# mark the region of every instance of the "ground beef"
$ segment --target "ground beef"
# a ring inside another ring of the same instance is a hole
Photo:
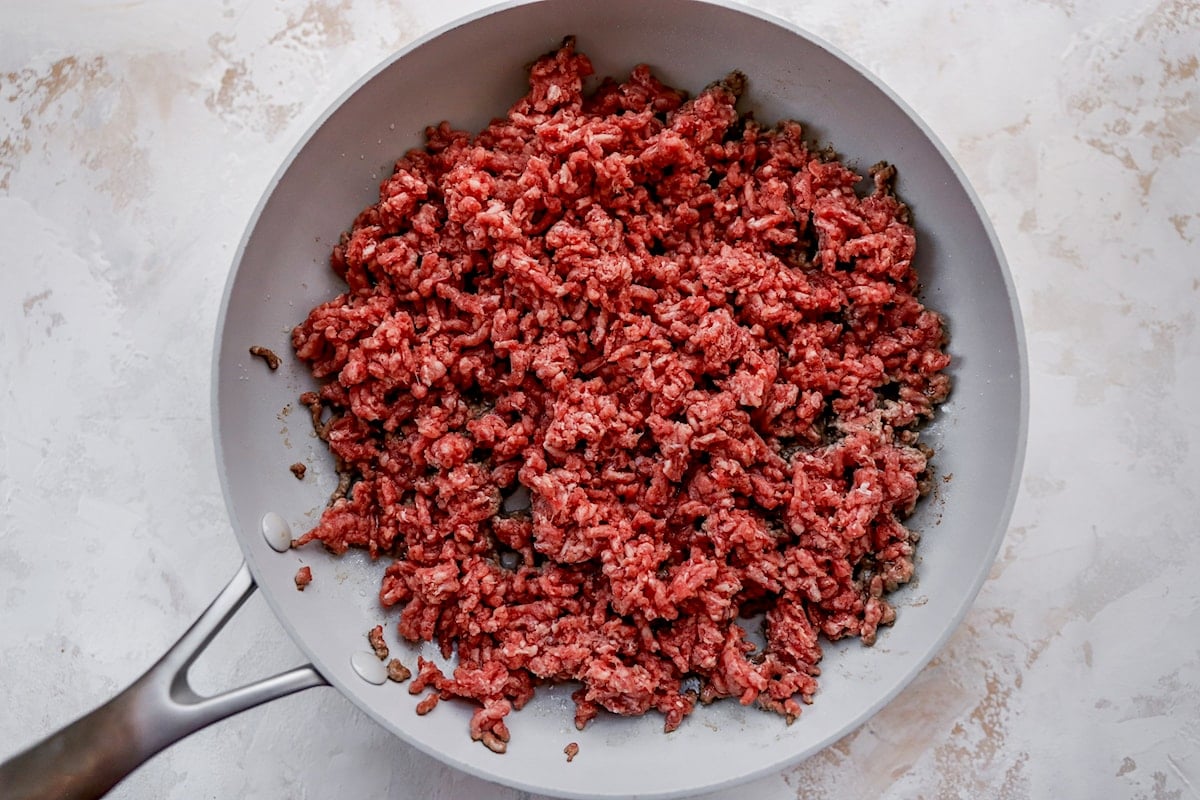
[[[416,704],[415,710],[418,715],[424,715],[432,711],[440,700],[440,695],[436,692],[432,692]]]
[[[269,369],[273,371],[277,370],[281,362],[277,354],[268,348],[256,345],[249,347],[249,354],[254,357],[261,358],[267,365]]]
[[[911,578],[916,534],[905,527],[929,470],[916,430],[949,391],[942,319],[916,299],[915,235],[887,164],[872,169],[870,192],[855,191],[862,177],[804,139],[796,121],[767,128],[734,109],[746,79],[736,73],[689,100],[638,66],[623,84],[608,78],[585,94],[591,63],[568,42],[532,65],[529,94],[475,137],[442,124],[427,130],[427,146],[406,154],[332,253],[332,267],[349,287],[314,310],[293,332],[294,351],[322,383],[313,419],[352,485],[296,544],[320,542],[337,554],[353,546],[390,560],[380,592],[382,605],[401,607],[397,632],[408,641],[434,641],[457,662],[450,675],[423,658],[409,690],[476,703],[470,734],[498,752],[510,736],[503,720],[546,682],[576,681],[576,724],[581,727],[604,709],[621,715],[660,711],[670,731],[700,702],[730,697],[794,718],[816,690],[822,638],[860,637],[868,645],[896,615],[885,594]],[[766,645],[751,643],[757,625]]]
[[[311,567],[304,566],[299,568],[294,578],[294,582],[297,590],[302,591],[312,582],[313,578]]]
[[[368,632],[368,640],[375,655],[382,661],[388,659],[389,653],[389,649],[384,638],[383,629],[383,625],[377,625]]]
[[[401,683],[407,680],[411,677],[411,670],[398,659],[393,658],[386,664],[387,674],[388,678],[394,682]]]

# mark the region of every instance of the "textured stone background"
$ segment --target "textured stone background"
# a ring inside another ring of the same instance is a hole
[[[1031,429],[1026,470],[1011,527],[989,581],[963,626],[917,680],[866,726],[806,763],[725,796],[762,798],[921,797],[1187,798],[1200,796],[1200,496],[1200,429],[1192,408],[1200,385],[1200,203],[1195,176],[1200,170],[1200,4],[1183,0],[1015,0],[1011,3],[753,0],[826,38],[869,67],[906,99],[946,143],[982,197],[1008,255],[1025,315],[1031,365]],[[210,600],[241,560],[226,520],[210,442],[209,367],[214,325],[232,252],[271,174],[308,125],[356,77],[411,39],[482,4],[465,0],[247,0],[185,3],[51,0],[0,4],[0,702],[0,758],[111,697],[154,660]],[[201,732],[154,759],[113,792],[116,798],[520,797],[447,768],[400,743],[329,689],[276,702]],[[255,598],[201,664],[199,683],[215,687],[299,662],[300,656],[261,601]]]

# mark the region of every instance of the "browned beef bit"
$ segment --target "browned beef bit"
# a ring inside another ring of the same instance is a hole
[[[326,422],[321,421],[324,411],[324,404],[317,392],[310,391],[299,395],[299,402],[309,409],[314,432],[322,441],[327,441],[329,427],[332,423],[332,419]]]
[[[349,472],[344,470],[339,470],[339,483],[335,488],[328,502],[328,506],[332,506],[336,501],[346,496],[348,492],[351,482],[351,476]]]
[[[389,649],[384,639],[382,625],[377,625],[368,632],[368,640],[376,656],[381,660],[386,660],[389,655]]]
[[[268,348],[256,345],[249,347],[249,351],[250,355],[264,360],[270,370],[274,371],[278,369],[281,363],[281,360],[278,355]]]
[[[312,582],[313,578],[312,572],[310,566],[302,566],[297,572],[294,579],[297,590],[302,591]]]
[[[394,682],[401,683],[407,680],[411,677],[411,670],[398,659],[394,658],[387,663],[387,672],[388,678]]]

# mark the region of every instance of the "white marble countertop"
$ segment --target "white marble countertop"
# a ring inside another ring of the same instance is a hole
[[[878,74],[920,113],[953,152],[985,202],[1009,259],[1025,316],[1031,371],[1031,425],[1026,470],[1012,524],[990,579],[951,643],[898,698],[864,727],[807,762],[726,796],[771,798],[914,797],[1200,797],[1200,426],[1191,410],[1200,384],[1200,61],[1200,5],[1178,0],[1015,0],[1010,4],[754,0],[833,42]],[[210,350],[224,279],[250,213],[278,164],[319,113],[362,72],[422,33],[483,4],[468,0],[232,0],[186,3],[49,0],[0,4],[0,757],[7,756],[114,695],[154,661],[208,603],[241,561],[229,532],[210,440]],[[401,743],[328,688],[286,698],[208,728],[153,759],[112,792],[114,798],[515,798],[521,794],[458,773]],[[261,600],[254,598],[200,664],[200,687],[257,677],[302,660]]]

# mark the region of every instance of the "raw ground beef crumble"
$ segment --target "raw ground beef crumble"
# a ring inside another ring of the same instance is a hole
[[[928,481],[927,454],[915,431],[949,392],[942,319],[917,301],[909,211],[892,193],[893,168],[874,167],[871,194],[855,193],[860,177],[827,152],[807,146],[795,121],[767,129],[734,109],[745,79],[737,72],[689,100],[638,66],[624,84],[606,78],[591,95],[581,88],[592,67],[570,41],[532,66],[529,94],[475,137],[444,124],[427,130],[427,146],[407,153],[331,256],[349,290],[315,309],[293,333],[295,351],[323,383],[318,399],[332,414],[321,432],[351,486],[296,545],[318,541],[337,554],[353,546],[390,560],[379,595],[384,606],[401,606],[398,630],[405,639],[434,641],[458,662],[451,675],[422,658],[410,690],[477,703],[469,733],[498,752],[510,735],[503,719],[546,682],[576,681],[576,724],[581,727],[599,713],[638,714],[657,708],[670,731],[700,702],[729,697],[794,718],[816,690],[822,638],[860,637],[867,644],[896,616],[884,595],[912,577],[915,534],[903,525]],[[746,631],[760,614],[766,646],[752,645]],[[532,505],[504,503],[520,486]]]
[[[294,578],[294,582],[297,590],[304,591],[308,585],[312,582],[313,578],[311,567],[307,566],[301,566],[298,570]]]

